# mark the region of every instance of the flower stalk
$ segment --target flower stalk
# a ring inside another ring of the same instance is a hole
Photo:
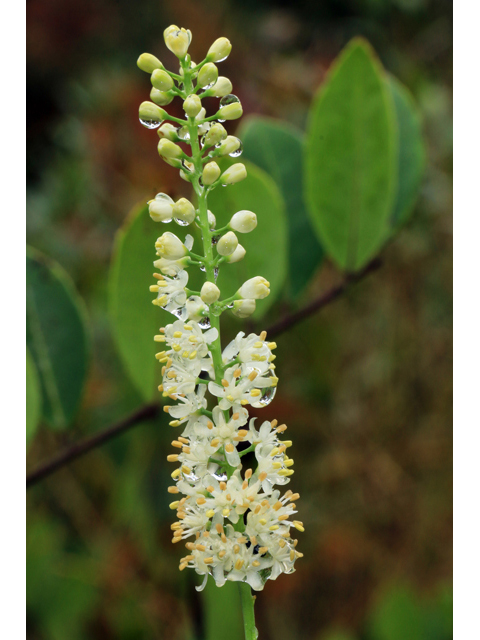
[[[152,102],[142,102],[139,113],[141,124],[159,132],[158,152],[166,162],[179,169],[182,178],[191,183],[196,197],[196,207],[184,197],[176,202],[161,192],[148,205],[153,221],[184,226],[195,223],[201,230],[203,253],[193,252],[193,236],[187,235],[184,241],[168,230],[155,243],[158,259],[153,263],[160,273],[153,274],[157,282],[149,289],[158,295],[152,302],[175,316],[176,320],[162,328],[154,339],[166,348],[155,355],[162,366],[163,381],[158,390],[177,404],[164,406],[173,428],[183,427],[183,433],[172,442],[175,452],[166,458],[176,464],[169,493],[183,497],[169,504],[177,513],[177,521],[171,525],[174,543],[184,542],[188,553],[180,562],[180,571],[190,567],[205,578],[197,590],[203,589],[210,576],[220,588],[228,580],[239,582],[246,640],[257,639],[251,590],[261,591],[267,581],[276,579],[281,573],[293,573],[296,559],[302,556],[290,534],[292,528],[303,532],[302,522],[292,519],[299,495],[289,490],[283,494],[274,486],[283,486],[291,480],[293,460],[286,453],[293,442],[280,439],[287,428],[276,420],[263,422],[258,430],[246,407],[264,408],[274,399],[277,383],[273,351],[277,344],[266,341],[266,332],[246,336],[242,331],[222,350],[219,316],[227,310],[242,318],[254,313],[257,301],[270,294],[269,282],[259,275],[249,279],[236,291],[223,296],[217,284],[218,270],[244,258],[245,251],[235,234],[254,231],[258,219],[251,211],[237,211],[227,224],[224,219],[217,229],[216,215],[208,209],[208,194],[219,185],[232,185],[246,177],[245,165],[236,162],[223,172],[215,159],[224,156],[237,157],[242,153],[241,140],[228,135],[221,122],[242,116],[241,102],[231,92],[231,81],[218,75],[216,64],[228,57],[232,46],[226,38],[216,40],[201,63],[195,65],[188,52],[192,33],[173,25],[164,31],[165,44],[180,60],[179,74],[170,72],[152,54],[141,54],[137,65],[152,76]],[[188,289],[188,266],[199,266],[205,274],[205,282],[198,293]],[[183,100],[185,119],[173,118],[162,108],[177,96]],[[208,117],[201,101],[206,96],[221,97],[217,113]],[[243,468],[244,455],[254,454],[256,468]],[[181,145],[189,145],[188,153]]]

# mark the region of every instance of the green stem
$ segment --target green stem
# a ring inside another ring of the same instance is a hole
[[[245,634],[245,640],[257,640],[258,636],[258,632],[255,625],[254,608],[254,603],[255,599],[252,595],[250,586],[244,582],[238,582],[241,600]]]

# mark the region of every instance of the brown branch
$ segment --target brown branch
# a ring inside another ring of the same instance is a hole
[[[160,404],[147,404],[140,408],[128,417],[93,436],[73,445],[65,451],[27,476],[26,484],[27,488],[42,480],[72,461],[124,432],[145,420],[154,418],[160,414]],[[298,323],[317,312],[324,307],[338,298],[350,285],[359,281],[380,267],[381,263],[379,259],[374,259],[362,270],[355,274],[348,275],[344,281],[298,311],[287,316],[267,329],[267,334],[271,338],[279,335]]]
[[[269,338],[275,337],[286,331],[292,327],[320,310],[341,296],[350,285],[361,280],[371,273],[377,270],[381,266],[381,262],[377,257],[360,271],[356,273],[346,276],[342,283],[334,287],[318,298],[300,310],[289,315],[267,328],[267,334]]]
[[[45,464],[41,466],[27,476],[26,483],[27,489],[52,474],[60,468],[124,432],[130,428],[148,419],[155,418],[160,412],[161,407],[157,404],[146,404],[124,419],[93,436],[76,443]]]

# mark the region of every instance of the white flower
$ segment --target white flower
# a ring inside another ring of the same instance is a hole
[[[273,342],[268,343],[265,341],[266,331],[259,335],[253,333],[246,337],[244,332],[239,332],[234,340],[229,343],[222,353],[222,358],[224,365],[235,359],[253,370],[257,370],[260,373],[264,373],[271,368],[271,362],[274,360],[272,351],[277,345]]]
[[[187,256],[177,260],[165,258],[161,258],[153,263],[156,268],[160,270],[164,274],[173,277],[177,275],[181,271],[189,264],[190,258]],[[190,251],[193,246],[193,236],[187,235],[185,239],[185,247]]]
[[[211,394],[220,398],[219,407],[224,410],[227,410],[235,404],[245,405],[258,403],[262,395],[261,389],[272,386],[271,379],[258,374],[256,371],[248,371],[244,364],[242,367],[236,368],[235,366],[226,370],[221,385],[214,382],[209,383],[208,388]]]
[[[179,58],[185,57],[192,38],[190,31],[183,28],[179,29],[176,25],[172,25],[164,30],[164,38],[167,48],[175,54]]]
[[[167,276],[163,276],[156,286],[158,289],[158,294],[157,299],[153,300],[154,304],[163,308],[170,313],[174,313],[178,310],[184,310],[187,296],[185,290],[188,280],[188,273],[185,271],[180,271],[175,279]]]

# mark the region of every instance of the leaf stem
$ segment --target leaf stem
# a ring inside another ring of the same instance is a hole
[[[244,582],[238,582],[241,600],[245,635],[245,640],[257,640],[258,636],[258,632],[255,625],[254,606],[255,599],[252,595],[250,585]]]

